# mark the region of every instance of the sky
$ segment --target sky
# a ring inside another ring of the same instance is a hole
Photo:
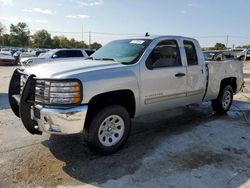
[[[103,44],[115,39],[131,37],[132,36],[141,36],[148,32],[152,35],[179,35],[197,38],[203,47],[213,46],[216,42],[227,43],[229,47],[241,45],[250,44],[250,25],[249,23],[250,13],[249,9],[250,5],[250,0],[240,0],[236,1],[230,0],[158,0],[151,1],[141,0],[54,0],[0,0],[0,22],[6,26],[8,32],[9,25],[18,23],[19,21],[23,21],[27,23],[32,33],[42,29],[48,30],[53,35],[63,35],[69,38],[73,37],[78,40],[84,40],[87,44],[89,41],[89,32],[91,32],[91,42],[97,41]]]

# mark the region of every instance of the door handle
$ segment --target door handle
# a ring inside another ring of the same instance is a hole
[[[186,75],[185,73],[179,73],[175,74],[175,77],[182,77]]]

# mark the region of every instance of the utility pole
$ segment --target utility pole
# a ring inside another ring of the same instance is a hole
[[[226,49],[228,46],[229,35],[227,35],[226,38]]]
[[[89,31],[89,49],[91,45],[91,31]]]
[[[84,47],[83,44],[84,44],[83,37],[83,23],[82,26],[82,47]]]

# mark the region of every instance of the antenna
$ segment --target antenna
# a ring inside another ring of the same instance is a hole
[[[148,32],[146,32],[145,37],[149,37],[150,36]]]

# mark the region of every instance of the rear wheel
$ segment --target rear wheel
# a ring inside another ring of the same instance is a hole
[[[231,86],[229,85],[228,85],[221,89],[221,91],[219,93],[218,98],[212,101],[212,106],[215,111],[219,114],[223,114],[227,112],[230,108],[233,101],[233,90]]]
[[[87,140],[90,146],[94,149],[103,154],[109,154],[114,152],[120,148],[126,141],[128,137],[130,130],[131,123],[129,114],[126,109],[121,106],[112,105],[104,108],[97,113],[92,120],[88,129],[86,130],[87,134]]]

